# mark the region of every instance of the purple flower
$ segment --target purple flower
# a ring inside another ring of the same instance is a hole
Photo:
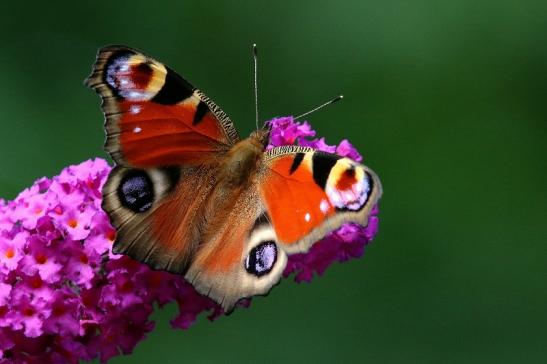
[[[10,238],[8,234],[0,234],[0,273],[7,274],[12,271],[16,270],[18,266],[20,261],[24,256],[23,248],[24,248],[28,234],[25,232],[21,232]]]
[[[315,132],[307,122],[301,123],[295,123],[292,117],[281,117],[279,118],[274,118],[268,122],[271,127],[270,142],[270,148],[275,146],[300,144],[303,138],[315,136]]]
[[[0,200],[0,363],[6,359],[14,363],[71,363],[98,358],[103,362],[121,354],[128,354],[155,327],[150,318],[155,304],[161,307],[170,302],[177,302],[180,312],[171,322],[173,328],[188,329],[202,312],[208,312],[208,319],[213,320],[224,314],[220,306],[208,298],[197,293],[195,289],[180,276],[152,269],[126,256],[112,254],[112,247],[116,233],[107,216],[101,209],[101,191],[111,168],[103,159],[95,159],[65,168],[57,177],[39,179],[12,201]],[[348,223],[315,244],[308,253],[290,256],[284,275],[295,274],[295,281],[311,281],[315,275],[320,275],[335,261],[341,262],[362,256],[366,244],[372,240],[378,228],[377,209],[374,209],[367,228]],[[328,145],[323,138],[313,139],[315,132],[307,122],[297,123],[290,116],[271,120],[272,131],[269,149],[276,146],[297,144],[339,154],[360,161],[362,157],[349,142],[344,140],[338,145]],[[239,307],[248,307],[252,300],[248,299],[238,303]]]
[[[358,162],[362,162],[362,157],[358,152],[348,140],[344,139],[340,143],[336,148],[336,149],[335,153],[341,156],[348,157]]]

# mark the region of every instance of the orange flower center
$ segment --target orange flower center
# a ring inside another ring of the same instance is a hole
[[[22,310],[23,315],[28,316],[26,317],[34,315],[35,311],[33,308],[29,307],[26,308]]]
[[[37,254],[39,255],[35,256],[35,259],[38,264],[43,264],[47,262],[47,257],[43,254]]]
[[[129,280],[125,280],[120,286],[120,290],[124,292],[128,292],[133,290],[133,283]]]
[[[150,286],[155,287],[159,285],[162,281],[163,279],[161,275],[162,274],[153,274],[150,278]],[[154,273],[156,273],[155,271]]]
[[[116,236],[116,231],[114,230],[110,230],[105,234],[107,239],[112,242],[115,240]]]
[[[55,316],[59,316],[63,315],[66,311],[66,309],[64,307],[60,306],[55,306],[54,308],[53,306],[52,314]]]
[[[31,278],[30,283],[29,281],[31,287],[35,289],[41,288],[43,284],[42,280],[38,277],[36,277],[32,279]]]
[[[76,228],[78,225],[78,221],[76,219],[72,219],[68,221],[68,225],[72,228]]]
[[[89,262],[87,255],[83,254],[81,256],[80,254],[80,259],[79,259],[81,263],[86,264]]]
[[[5,254],[6,258],[10,259],[14,257],[15,256],[15,252],[13,248],[8,248],[5,252]]]

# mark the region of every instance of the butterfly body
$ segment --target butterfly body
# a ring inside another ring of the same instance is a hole
[[[254,133],[248,138],[241,141],[234,145],[228,152],[224,154],[219,170],[220,170],[219,180],[222,180],[224,184],[236,187],[242,188],[246,187],[260,169],[263,155],[268,142],[269,132],[260,130]]]
[[[112,46],[100,49],[92,74],[86,82],[102,96],[107,136],[105,147],[116,163],[103,189],[103,206],[117,232],[113,251],[126,254],[155,268],[182,274],[201,293],[207,295],[230,311],[241,298],[267,293],[280,278],[290,254],[306,252],[318,240],[347,221],[367,225],[369,213],[382,194],[380,181],[372,170],[350,159],[304,147],[288,146],[266,150],[269,140],[268,128],[255,131],[246,139],[241,140],[231,121],[223,111],[206,96],[165,65],[138,51],[124,46]]]

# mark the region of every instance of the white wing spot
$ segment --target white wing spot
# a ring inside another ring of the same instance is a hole
[[[143,130],[139,127],[135,127],[133,131],[135,133],[139,133]]]
[[[322,199],[322,201],[320,203],[320,209],[325,215],[328,212],[330,205],[326,199]]]
[[[138,91],[130,91],[123,94],[126,98],[134,100],[144,100],[146,99],[146,95],[144,92]]]
[[[304,216],[306,222],[309,222],[311,220],[311,216],[309,212],[305,214],[305,218]]]
[[[139,105],[132,105],[130,108],[130,112],[133,114],[138,114],[142,109],[143,108]]]

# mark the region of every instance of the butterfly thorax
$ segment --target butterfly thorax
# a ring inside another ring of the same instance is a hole
[[[261,130],[257,130],[251,134],[249,138],[243,140],[234,145],[226,154],[222,163],[221,174],[218,179],[223,181],[224,184],[233,188],[244,187],[252,181],[253,177],[259,169],[262,157],[269,138],[269,132]]]

